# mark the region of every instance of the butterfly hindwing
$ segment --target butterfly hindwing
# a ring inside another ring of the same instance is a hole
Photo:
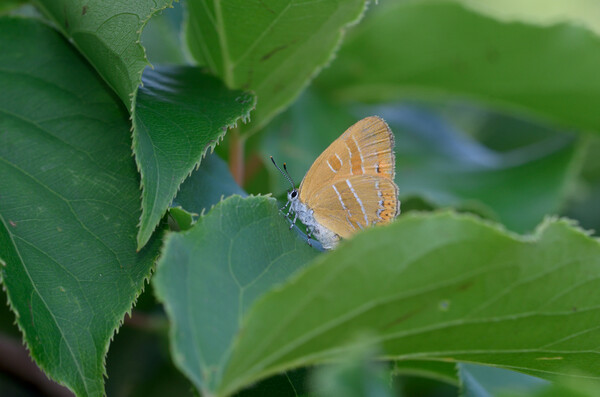
[[[315,200],[309,206],[314,212],[315,219],[324,226],[344,238],[348,237],[358,230],[374,225],[387,223],[394,219],[399,210],[399,204],[397,199],[398,191],[394,182],[390,179],[369,175],[356,175],[343,180],[338,180],[334,184],[325,186],[314,194]]]

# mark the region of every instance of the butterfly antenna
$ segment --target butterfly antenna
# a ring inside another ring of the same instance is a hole
[[[289,174],[288,170],[287,169],[286,163],[284,162],[283,164],[284,170],[286,173],[289,179],[292,183],[292,184],[295,188],[295,182],[294,184],[293,180]]]
[[[296,188],[295,187],[295,183],[294,185],[293,181],[287,172],[286,164],[284,162],[284,167],[286,170],[286,172],[284,173],[279,166],[278,166],[273,158],[273,156],[270,156],[270,158],[274,165],[283,176],[289,181],[292,186],[292,189]]]

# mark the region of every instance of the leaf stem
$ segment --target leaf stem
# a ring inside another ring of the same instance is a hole
[[[238,185],[243,186],[244,180],[244,151],[246,139],[240,135],[238,128],[232,129],[230,134],[229,157],[230,171],[234,179]]]

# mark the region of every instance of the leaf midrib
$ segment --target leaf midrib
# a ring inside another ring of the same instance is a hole
[[[278,327],[272,329],[275,331],[271,333],[270,337],[272,337],[279,334],[281,330],[291,322],[304,307],[308,305],[311,300],[318,291],[325,290],[324,286],[331,282],[340,272],[344,271],[347,266],[351,266],[351,262],[347,261],[344,266],[340,266],[333,271],[325,278],[310,293],[305,295],[304,300],[299,305],[294,308],[295,312],[293,313],[290,312],[286,318],[278,322]],[[459,239],[457,240],[453,240],[443,241],[431,247],[427,252],[434,250],[453,243],[458,243],[467,239]],[[261,343],[256,345],[256,352],[271,344],[273,342],[266,339],[268,338],[262,338]],[[412,258],[406,260],[407,265],[421,258],[424,253],[420,253]]]
[[[399,332],[380,337],[371,338],[368,343],[357,343],[316,352],[312,354],[304,355],[292,361],[270,367],[265,366],[257,372],[247,371],[225,387],[220,394],[227,395],[246,384],[265,376],[297,367],[325,359],[333,354],[337,354],[352,350],[359,346],[381,343],[386,341],[405,338],[427,332],[440,330],[446,328],[493,322],[500,322],[508,320],[523,319],[539,316],[569,316],[574,313],[569,310],[560,312],[546,313],[532,312],[469,320],[460,319]],[[431,355],[444,357],[467,354],[501,354],[524,353],[546,353],[567,355],[572,354],[593,354],[600,355],[600,352],[593,350],[556,350],[544,349],[544,347],[600,328],[599,326],[594,328],[574,333],[553,343],[530,349],[489,349],[430,351],[391,356],[391,354],[382,358],[397,359],[406,359],[421,358],[436,359]],[[600,311],[600,305],[580,310],[579,312]],[[534,369],[523,367],[514,367],[529,371]],[[565,374],[560,372],[552,372],[556,374]]]

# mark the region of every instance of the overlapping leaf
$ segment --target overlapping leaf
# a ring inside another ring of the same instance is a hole
[[[260,100],[249,131],[255,131],[267,123],[273,115],[279,112],[292,102],[313,77],[332,58],[332,53],[340,42],[345,27],[358,19],[365,6],[365,0],[326,0],[322,1],[270,0],[227,0],[219,1],[193,0],[188,3],[189,10],[186,37],[192,55],[202,64],[221,77],[229,87],[254,91]]]
[[[280,282],[291,274],[290,268],[273,265],[263,274],[257,252],[281,259],[279,249],[290,237],[272,201],[264,198],[241,199],[234,197],[218,205],[190,231],[170,237],[155,280],[174,325],[172,342],[179,365],[199,388],[226,395],[268,376],[291,368],[334,360],[367,335],[372,336],[366,343],[380,343],[386,357],[476,362],[514,368],[541,376],[569,373],[572,368],[584,370],[592,377],[600,377],[600,368],[590,364],[596,354],[593,341],[597,339],[598,304],[590,295],[597,288],[600,272],[600,243],[562,221],[546,222],[533,237],[520,238],[470,217],[445,213],[430,215],[406,215],[389,227],[370,229],[330,254],[321,256],[290,282],[267,294],[248,310],[247,300],[240,301],[239,291],[255,282],[257,275],[268,278],[278,268]],[[310,258],[291,255],[296,265]],[[254,299],[268,289],[255,289]]]
[[[142,0],[134,2],[87,2],[83,5],[70,2],[41,1],[39,6],[58,25],[115,91],[130,110],[133,122],[133,148],[142,178],[142,212],[138,237],[138,248],[142,248],[148,240],[176,193],[179,186],[184,179],[200,161],[208,147],[214,147],[229,127],[233,125],[241,118],[247,119],[256,100],[250,95],[239,91],[229,91],[216,79],[203,74],[199,69],[182,67],[159,68],[143,70],[148,64],[144,50],[140,43],[142,29],[153,14],[169,6],[173,0],[162,0],[158,2]],[[138,94],[138,88],[142,82],[142,70],[144,85]]]
[[[71,38],[77,47],[109,85],[113,88],[130,111],[133,111],[137,89],[141,82],[142,72],[148,64],[145,55],[144,49],[140,43],[141,32],[150,17],[155,13],[169,6],[173,0],[138,0],[134,1],[104,0],[92,0],[84,2],[75,2],[68,0],[39,0],[38,5],[62,30],[66,36]]]
[[[38,364],[53,379],[66,385],[81,396],[103,394],[104,359],[110,339],[142,288],[158,253],[160,238],[152,239],[145,249],[136,255],[136,226],[139,219],[139,177],[130,151],[131,143],[127,111],[95,72],[57,32],[40,22],[22,19],[1,18],[0,23],[0,85],[2,89],[0,101],[0,252],[2,281],[30,352]]]
[[[139,91],[134,120],[135,130],[133,147],[142,177],[142,214],[138,239],[139,248],[145,244],[176,194],[181,183],[189,175],[209,149],[213,149],[223,137],[228,128],[236,124],[240,118],[247,122],[250,111],[254,108],[256,99],[253,95],[225,88],[221,81],[202,72],[198,67],[160,67],[155,70],[147,70],[144,74],[144,85]]]
[[[453,2],[435,1],[418,1],[398,2],[390,1],[377,6],[358,27],[349,34],[334,63],[319,77],[318,84],[326,93],[347,101],[383,101],[405,97],[435,98],[455,96],[483,102],[495,107],[520,113],[529,113],[546,120],[586,130],[600,131],[600,123],[595,110],[600,100],[600,79],[596,78],[600,63],[600,37],[581,26],[566,24],[547,27],[503,22],[467,10]]]
[[[337,359],[357,343],[365,344],[363,335],[372,335],[368,343],[379,344],[386,358],[421,358],[491,364],[545,377],[581,371],[591,378],[600,380],[600,367],[597,363],[600,311],[597,290],[600,286],[600,241],[591,238],[565,221],[552,221],[544,223],[534,236],[521,238],[467,216],[441,213],[430,215],[405,215],[388,227],[375,228],[363,233],[331,253],[319,257],[301,273],[276,291],[270,292],[247,313],[220,383],[219,395],[227,395],[259,379],[287,369]]]
[[[171,322],[171,345],[175,362],[199,390],[213,392],[220,386],[224,366],[230,356],[233,340],[239,331],[244,314],[257,298],[284,280],[318,253],[288,229],[287,224],[277,209],[275,200],[262,197],[248,197],[232,196],[218,204],[206,215],[200,218],[192,229],[178,234],[172,234],[167,238],[162,256],[153,279],[157,294],[164,303]]]

